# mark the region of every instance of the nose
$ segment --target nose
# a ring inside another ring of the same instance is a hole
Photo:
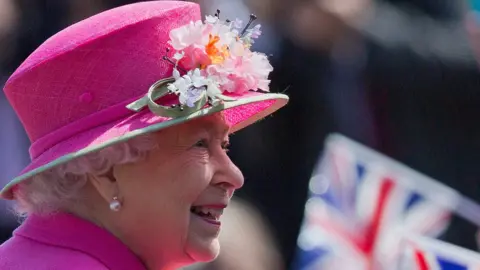
[[[227,154],[224,152],[219,158],[218,162],[216,162],[215,174],[212,180],[213,184],[222,186],[228,191],[230,195],[234,193],[232,192],[242,187],[244,183],[244,178],[242,173],[239,168],[235,165]]]

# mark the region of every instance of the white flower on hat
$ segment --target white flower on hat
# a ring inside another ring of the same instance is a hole
[[[190,46],[201,47],[205,46],[208,42],[208,36],[204,32],[206,29],[205,25],[200,21],[195,22],[190,22],[190,24],[171,30],[170,35],[170,43],[175,50],[180,51]]]
[[[195,102],[202,98],[202,93],[206,94],[211,101],[219,98],[225,100],[229,98],[221,93],[226,92],[240,94],[250,90],[269,90],[269,83],[268,76],[273,69],[266,55],[250,51],[252,41],[261,35],[260,24],[249,28],[256,17],[251,15],[250,20],[242,31],[242,21],[238,20],[223,22],[219,19],[219,10],[215,16],[207,16],[204,23],[197,21],[170,31],[170,43],[176,52],[173,57],[174,61],[168,59],[175,67],[173,73],[175,81],[167,87],[179,95],[179,100],[182,105],[193,107]],[[182,77],[180,71],[184,74]]]
[[[206,92],[207,90],[207,96],[212,100],[217,98],[218,96],[222,94],[222,92],[219,87],[219,80],[214,77],[209,77],[207,80],[207,87]]]
[[[269,62],[267,57],[263,54],[249,51],[247,52],[242,51],[239,56],[235,56],[228,58],[225,62],[220,65],[213,65],[207,68],[207,74],[219,78],[220,87],[225,91],[233,93],[242,93],[246,91],[260,89],[265,91],[269,91],[269,82],[268,77],[273,68]]]
[[[179,100],[182,105],[186,105],[193,108],[195,102],[201,99],[202,94],[206,89],[207,81],[205,77],[201,75],[200,69],[196,69],[193,71],[189,71],[186,75],[179,77],[180,73],[175,68],[174,73],[175,82],[169,85],[168,89],[175,93],[179,94]]]
[[[218,22],[219,20],[217,16],[215,16],[207,15],[206,18],[206,23],[210,24],[214,24]]]
[[[176,52],[174,55],[173,60],[174,58],[177,62],[179,61],[185,56],[185,52],[183,51],[179,52]]]
[[[226,25],[222,23],[217,23],[213,25],[212,24],[210,31],[210,35],[214,37],[218,37],[218,41],[216,45],[218,48],[222,48],[224,46],[228,46],[233,42],[235,41],[238,35],[237,33],[233,32],[232,31],[231,25]]]

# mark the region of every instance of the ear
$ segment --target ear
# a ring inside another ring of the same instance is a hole
[[[119,194],[119,188],[118,183],[114,175],[114,168],[111,168],[106,174],[100,175],[90,175],[90,181],[100,195],[104,198],[106,202],[110,203],[113,198],[116,197],[120,197]]]

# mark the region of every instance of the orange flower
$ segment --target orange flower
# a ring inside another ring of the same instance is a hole
[[[214,36],[210,34],[208,43],[206,46],[206,52],[212,62],[212,64],[219,64],[225,61],[225,58],[228,57],[228,50],[227,46],[223,46],[220,51],[215,44],[220,40],[220,36]]]

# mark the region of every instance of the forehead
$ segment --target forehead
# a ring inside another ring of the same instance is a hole
[[[182,125],[184,129],[189,129],[194,130],[201,129],[205,130],[209,132],[218,133],[228,133],[230,127],[224,117],[222,113],[217,113],[215,114],[199,118],[188,122]]]
[[[167,137],[175,138],[176,140],[189,139],[187,138],[198,136],[198,134],[207,134],[212,135],[218,137],[224,137],[228,135],[230,129],[229,125],[221,113],[216,114],[207,116],[192,120],[180,125],[165,129],[157,134],[164,138]]]

